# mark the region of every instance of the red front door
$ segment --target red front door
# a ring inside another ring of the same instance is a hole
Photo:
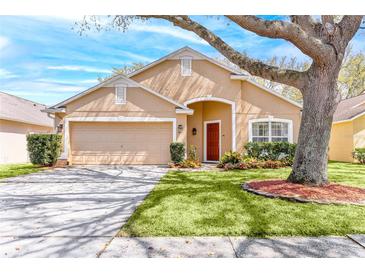
[[[206,129],[206,139],[207,137],[206,144],[206,160],[209,161],[219,161],[219,137],[220,139],[219,132],[219,123],[208,123]]]

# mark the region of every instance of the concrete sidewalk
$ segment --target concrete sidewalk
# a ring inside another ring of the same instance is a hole
[[[261,238],[236,237],[151,237],[141,238],[115,237],[101,254],[101,258],[140,257],[189,258],[284,258],[304,257],[327,258],[365,257],[365,235],[350,235],[347,237],[279,237],[263,239]]]

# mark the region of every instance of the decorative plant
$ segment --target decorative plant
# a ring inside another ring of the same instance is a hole
[[[365,148],[355,148],[355,149],[352,154],[353,154],[353,158],[357,160],[359,163],[364,164],[365,164]]]
[[[178,142],[174,142],[170,144],[170,151],[171,159],[173,163],[180,163],[184,160],[185,154],[185,148],[183,143]]]
[[[226,152],[221,158],[220,163],[220,165],[228,164],[226,163],[235,164],[240,163],[242,160],[242,156],[239,152],[235,152],[229,151],[230,152]]]

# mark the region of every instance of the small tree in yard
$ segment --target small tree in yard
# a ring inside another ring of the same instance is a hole
[[[294,45],[312,59],[312,64],[304,71],[299,71],[292,69],[282,69],[251,58],[245,54],[240,53],[212,31],[190,17],[185,15],[168,16],[162,15],[153,15],[149,16],[111,16],[110,26],[119,29],[126,30],[133,20],[139,19],[146,20],[153,18],[166,20],[179,27],[195,33],[207,42],[234,64],[254,75],[276,82],[294,87],[301,91],[303,98],[303,109],[299,137],[292,171],[288,179],[290,182],[317,185],[323,185],[328,183],[327,172],[327,154],[333,115],[341,97],[337,87],[337,81],[342,62],[344,58],[346,48],[352,38],[359,29],[363,16],[321,16],[321,21],[316,21],[310,16],[290,16],[288,20],[267,20],[254,16],[225,16],[226,19],[244,29],[265,37],[277,39],[284,39]],[[96,17],[89,17],[93,19],[85,18],[83,22],[79,23],[80,31],[90,29],[90,23],[96,25],[100,31],[100,26],[97,22]]]

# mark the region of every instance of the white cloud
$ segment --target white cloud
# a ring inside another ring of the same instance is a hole
[[[6,37],[2,36],[0,36],[0,51],[2,50],[10,44],[10,40]]]
[[[151,62],[155,60],[156,59],[151,58],[138,54],[133,53],[126,51],[122,51],[124,50],[120,51],[122,55],[123,55],[132,59],[133,59],[144,62]]]
[[[17,75],[5,69],[1,69],[0,67],[0,78],[4,79],[15,78],[17,77]]]
[[[94,84],[98,83],[98,81],[97,79],[93,79],[75,80],[71,80],[73,79],[67,80],[63,80],[47,78],[39,78],[34,81],[36,82],[44,83],[69,85],[88,84]]]
[[[92,67],[85,66],[69,65],[66,65],[62,66],[48,66],[47,69],[52,70],[72,71],[88,72],[95,73],[111,73],[111,70],[107,69],[103,69]]]
[[[163,26],[157,25],[133,24],[129,26],[128,30],[142,32],[147,32],[152,33],[163,34],[171,36],[194,43],[199,44],[207,44],[207,42],[203,40],[191,32],[185,31],[176,27]]]
[[[5,90],[11,90],[15,92],[22,91],[32,92],[37,92],[44,91],[46,96],[48,93],[59,92],[61,93],[66,92],[78,92],[87,89],[88,87],[84,85],[78,85],[77,83],[66,85],[68,84],[60,84],[49,82],[43,81],[45,82],[30,80],[25,80],[21,81],[7,81],[3,83],[2,84],[2,88]]]

